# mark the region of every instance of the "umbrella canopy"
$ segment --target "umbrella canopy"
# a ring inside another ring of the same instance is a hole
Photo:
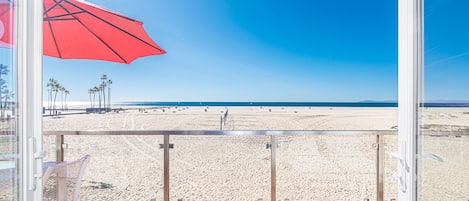
[[[11,4],[7,2],[0,2],[0,47],[11,47],[12,40],[11,25],[11,15],[10,17]]]
[[[141,22],[90,3],[80,0],[44,0],[43,29],[43,53],[46,55],[66,59],[89,59],[110,61],[124,63],[130,63],[134,60],[140,57],[152,55],[164,54],[166,52],[154,42],[148,35],[144,29]],[[0,6],[0,17],[7,16],[6,12],[2,13],[2,6]]]

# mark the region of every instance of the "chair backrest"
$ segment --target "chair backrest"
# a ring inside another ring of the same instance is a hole
[[[65,162],[54,165],[47,168],[43,176],[43,181],[44,191],[43,189],[44,200],[53,200],[62,201],[69,200],[78,201],[79,194],[81,182],[81,180],[84,174],[84,171],[90,159],[90,155],[86,155],[81,158],[77,160],[70,162]]]

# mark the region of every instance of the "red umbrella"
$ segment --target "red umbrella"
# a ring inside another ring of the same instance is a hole
[[[143,29],[142,22],[133,19],[87,2],[80,0],[44,0],[43,45],[43,53],[46,55],[66,59],[90,59],[101,60],[125,63],[129,63],[140,57],[152,55],[164,54],[166,52],[154,42]],[[0,7],[0,15],[4,15],[2,11]]]
[[[10,47],[12,42],[11,31],[11,20],[9,11],[11,10],[11,4],[7,2],[0,2],[0,47]]]

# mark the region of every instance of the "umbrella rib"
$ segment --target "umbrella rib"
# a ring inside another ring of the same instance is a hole
[[[88,11],[73,3],[67,0],[62,0],[68,3],[94,17],[117,29],[138,40],[145,44],[158,50],[162,52],[164,51],[162,49],[155,46],[134,35],[117,26],[94,14]],[[131,20],[134,21],[136,20]],[[120,16],[119,14],[118,16]],[[125,19],[127,19],[126,17]]]
[[[57,21],[72,20],[77,20],[74,18],[69,18],[55,19],[45,19],[44,17],[44,21],[50,21],[48,22],[53,21]]]
[[[50,11],[57,6],[62,2],[65,0],[61,0],[57,2],[56,0],[52,0],[56,3],[48,9],[44,11],[44,15],[47,15],[49,11]],[[44,8],[45,10],[45,6],[44,4]]]
[[[60,59],[61,58],[62,58],[61,52],[58,46],[57,40],[56,40],[54,32],[52,26],[51,21],[47,21],[49,28],[51,32],[51,33],[54,43],[55,46],[58,54]],[[46,12],[43,14],[46,15],[48,18],[48,13]],[[45,10],[45,5],[43,5],[43,6]]]
[[[102,8],[100,7],[101,10],[108,13],[116,16],[119,17],[126,19],[130,21],[139,21],[134,19],[133,19],[124,15],[110,11],[104,8]],[[91,6],[95,6],[89,2],[80,2],[83,3],[90,5]]]
[[[78,21],[79,23],[83,25],[84,29],[85,28],[93,35],[99,40],[108,48],[115,54],[123,61],[126,63],[127,63],[129,62],[125,59],[116,51],[106,42],[100,37],[87,27],[79,20]]]
[[[64,15],[66,15],[70,16],[76,20],[93,35],[99,40],[108,48],[115,54],[123,61],[126,63],[128,62],[118,53],[111,47],[101,38],[98,36],[93,32],[86,26],[82,23],[80,19],[74,16],[74,14],[87,13],[89,14],[89,12],[86,12],[84,9],[78,8],[82,11],[80,12],[75,12],[73,13],[69,12],[69,10],[61,5],[57,5],[59,6],[65,11],[68,13]],[[60,1],[63,2],[69,2],[65,0]],[[55,38],[54,36],[54,40],[55,42]],[[49,21],[48,21],[49,23],[51,22]],[[60,51],[59,54],[60,56]]]
[[[70,20],[77,19],[72,15],[77,14],[85,13],[82,11],[77,12],[71,13],[70,13],[54,16],[44,18],[44,20],[51,20],[49,21],[56,20],[63,20],[61,19],[59,19],[59,18],[67,16],[72,16],[72,18],[63,18],[63,19]]]

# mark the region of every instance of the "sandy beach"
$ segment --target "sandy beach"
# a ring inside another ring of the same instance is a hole
[[[222,130],[388,130],[397,128],[397,108],[365,108],[333,107],[146,107],[129,107],[124,111],[119,113],[72,115],[63,115],[59,118],[44,118],[44,130],[220,130],[220,119],[227,110],[228,114],[223,126]],[[75,122],[82,122],[78,124]]]
[[[304,107],[131,107],[118,113],[114,112],[103,114],[76,114],[62,115],[58,118],[50,117],[43,117],[44,130],[219,130],[220,126],[224,130],[331,130],[324,135],[277,135],[278,146],[276,158],[277,170],[277,199],[304,200],[376,200],[376,135],[348,135],[346,131],[339,134],[332,134],[336,130],[397,130],[397,108]],[[272,141],[270,136],[229,135],[231,136],[170,136],[170,143],[175,145],[170,152],[170,193],[171,201],[181,199],[185,201],[218,200],[248,201],[257,199],[270,200],[270,180],[271,150],[265,147]],[[66,160],[72,160],[89,153],[92,157],[82,183],[81,200],[163,200],[163,150],[159,148],[163,141],[163,136],[65,136],[67,147],[65,155]],[[469,187],[469,169],[460,162],[468,161],[469,141],[467,137],[429,137],[424,142],[424,148],[445,158],[444,164],[426,159],[422,164],[423,185],[425,200],[463,200],[464,194]],[[426,110],[424,118],[429,129],[440,130],[469,130],[469,109],[438,108]],[[385,158],[385,201],[397,197],[397,184],[391,177],[398,162]],[[397,152],[397,135],[388,135],[384,137],[386,155],[392,152]],[[55,136],[45,136],[44,144],[48,154],[46,160],[54,160]],[[452,180],[438,179],[451,176]],[[452,170],[441,173],[441,169]],[[226,119],[220,119],[227,113]],[[455,181],[458,185],[452,185]]]

